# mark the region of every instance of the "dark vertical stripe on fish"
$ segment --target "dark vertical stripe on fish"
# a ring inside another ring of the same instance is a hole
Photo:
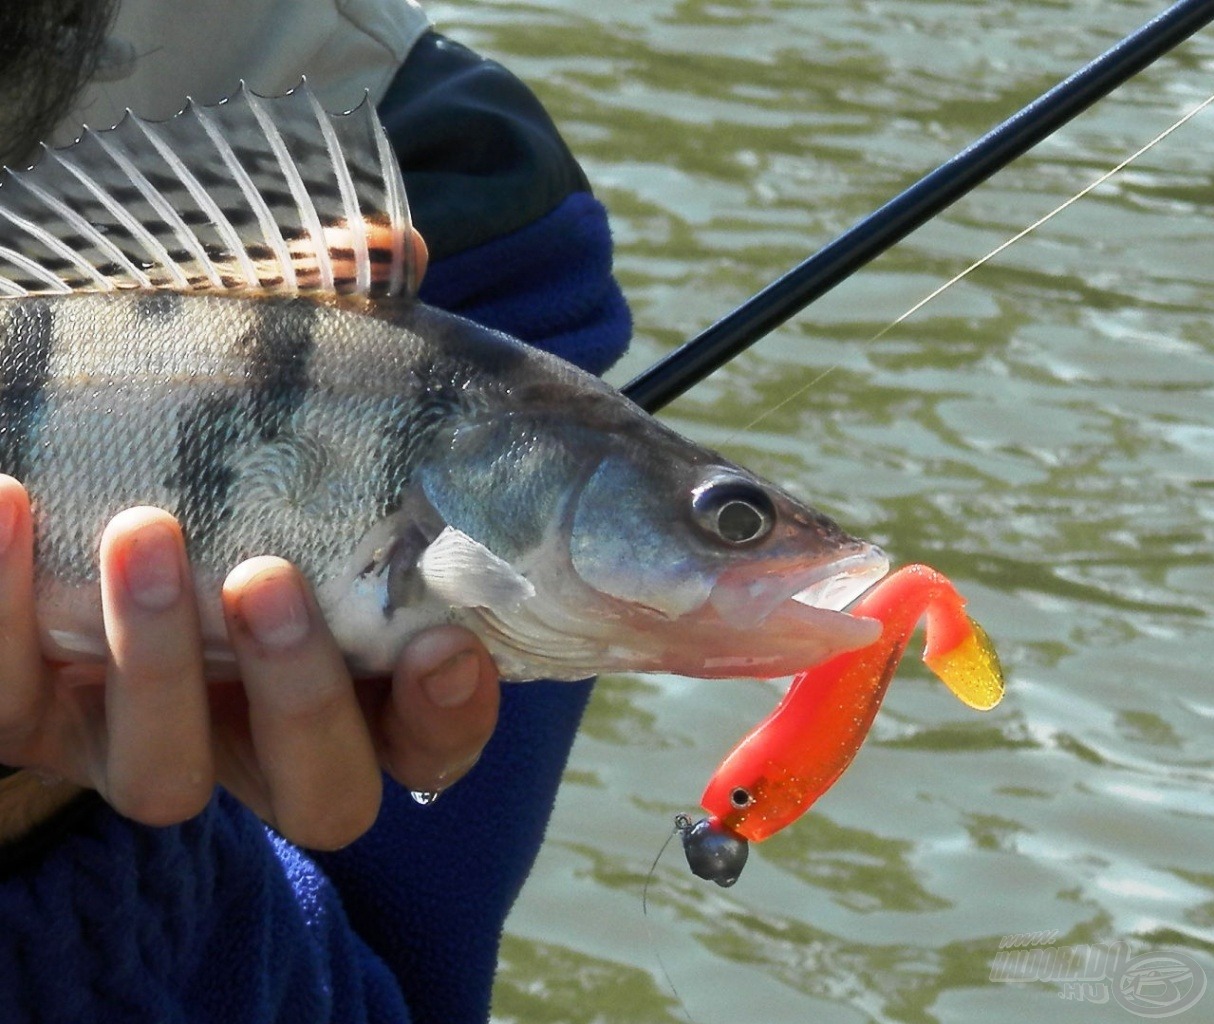
[[[212,393],[182,412],[178,423],[174,475],[167,483],[181,494],[176,512],[194,557],[198,557],[211,543],[217,531],[230,514],[228,495],[235,476],[229,462],[230,454],[241,439],[241,401],[236,391]]]
[[[134,300],[135,314],[142,319],[158,323],[168,323],[181,314],[185,298],[179,293],[165,290],[137,291]],[[188,254],[184,254],[185,258],[189,258]]]
[[[255,427],[262,439],[271,440],[289,425],[291,418],[306,396],[309,385],[309,363],[315,347],[313,331],[320,308],[310,300],[293,298],[286,300],[268,300],[257,306],[257,320],[253,329],[238,342],[246,364],[251,416]]]
[[[0,362],[0,469],[22,480],[27,476],[45,401],[45,392],[53,346],[54,317],[51,304],[44,299],[18,301],[11,307]]]
[[[397,509],[420,461],[441,430],[447,429],[467,411],[464,401],[465,394],[454,382],[454,376],[449,366],[430,366],[418,366],[414,372],[414,387],[398,397],[389,410],[381,426],[382,437],[378,447],[381,457],[379,473],[380,489],[377,498],[377,511],[381,516],[390,514]]]

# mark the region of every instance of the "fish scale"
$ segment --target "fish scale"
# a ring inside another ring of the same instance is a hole
[[[253,553],[246,505],[271,518],[303,503],[312,482],[344,473],[336,495],[372,490],[386,474],[385,468],[365,465],[375,451],[360,442],[365,428],[388,434],[396,406],[410,405],[411,367],[401,358],[399,379],[388,381],[392,359],[409,351],[386,324],[302,300],[247,300],[183,295],[172,317],[152,321],[124,296],[98,294],[36,300],[53,327],[54,353],[43,381],[41,424],[24,435],[38,445],[16,462],[0,462],[7,473],[22,465],[21,478],[57,511],[91,507],[91,528],[77,539],[88,543],[116,508],[149,499],[180,516],[195,555],[205,563],[213,556],[229,566]],[[280,552],[317,576],[328,548],[353,541],[313,503],[307,518],[274,531],[284,544]],[[4,358],[29,347],[21,333],[8,333],[0,363],[6,373],[5,396],[14,390],[6,371],[17,369],[24,403],[30,404],[29,362]],[[90,578],[96,574],[92,552],[55,544],[51,535],[45,553]],[[262,449],[285,433],[315,454],[306,459],[271,458]],[[277,490],[295,497],[280,509],[261,498],[255,504],[245,493],[268,494],[276,489],[266,478],[295,477]],[[364,513],[350,521],[350,530],[365,531],[378,509],[367,493]],[[87,434],[100,431],[106,443],[90,445]],[[364,359],[341,358],[348,348],[358,349]],[[361,472],[343,472],[354,463]]]
[[[35,300],[7,310],[4,323],[5,349],[4,371],[0,379],[0,465],[7,467],[6,471],[23,479],[27,478],[43,415],[46,385],[51,372],[51,360],[56,346],[52,306],[45,300]]]
[[[25,482],[34,507],[38,611],[47,656],[70,661],[106,656],[97,555],[101,531],[116,512],[139,503],[163,507],[180,520],[194,572],[208,670],[216,675],[234,672],[219,596],[225,574],[251,555],[278,554],[301,568],[353,672],[387,673],[413,633],[441,622],[466,624],[484,639],[505,678],[580,678],[605,669],[664,670],[702,676],[783,673],[872,641],[879,626],[839,610],[887,569],[884,555],[778,488],[662,426],[602,382],[546,353],[417,301],[407,200],[391,150],[368,104],[350,115],[329,116],[303,88],[272,102],[242,91],[216,108],[189,107],[172,121],[153,124],[132,117],[0,182],[0,469]]]

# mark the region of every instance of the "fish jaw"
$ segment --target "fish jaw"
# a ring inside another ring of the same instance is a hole
[[[816,607],[790,597],[754,623],[722,616],[712,605],[678,623],[676,635],[669,638],[660,669],[698,678],[756,677],[767,678],[790,675],[821,663],[841,653],[869,646],[879,638],[883,629],[879,621],[828,608]]]
[[[841,609],[888,572],[888,559],[878,547],[857,541],[850,550],[837,558],[773,567],[738,566],[722,574],[704,605],[680,618],[639,622],[640,612],[633,611],[630,633],[650,636],[650,657],[628,651],[631,664],[618,664],[623,669],[669,672],[696,678],[775,677],[794,674],[842,653],[871,645],[880,637],[883,628],[878,620],[848,614]]]
[[[697,678],[730,678],[739,677],[770,678],[789,675],[823,662],[838,654],[868,646],[880,638],[882,627],[876,619],[854,617],[843,612],[814,608],[791,600],[769,614],[758,628],[741,627],[714,614],[692,624],[682,624],[682,637],[670,642],[658,669]]]
[[[759,570],[754,566],[739,565],[721,574],[705,606],[679,620],[668,643],[666,670],[703,678],[742,676],[771,677],[792,674],[818,664],[838,654],[870,645],[881,636],[881,624],[873,619],[849,615],[841,610],[888,572],[889,560],[879,547],[856,541],[853,549],[834,559],[780,564]]]
[[[477,632],[489,648],[503,679],[520,680],[539,678],[574,680],[606,672],[666,672],[694,678],[767,678],[790,675],[842,653],[870,645],[882,635],[880,622],[789,600],[769,614],[758,628],[730,622],[709,605],[674,620],[640,607],[600,601],[592,613],[567,603],[548,602],[542,595],[511,610],[470,609],[457,620]]]

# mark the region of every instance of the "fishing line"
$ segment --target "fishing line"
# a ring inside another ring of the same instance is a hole
[[[1177,0],[1171,6],[999,124],[696,336],[658,361],[623,387],[623,394],[652,414],[672,401],[948,207],[1205,26],[1214,20],[1214,0]]]
[[[1204,101],[1122,161],[1085,187],[1079,192],[1013,236],[947,281],[913,306],[871,338],[869,342],[878,340],[895,327],[899,325],[937,296],[1024,237],[1037,229],[1121,171],[1214,102],[1214,94]]]
[[[642,911],[650,944],[665,981],[680,1007],[689,1024],[695,1024],[686,1004],[678,990],[661,955],[659,947],[648,912],[648,896],[650,885],[655,876],[658,865],[666,850],[675,836],[680,834],[682,830],[690,825],[690,818],[684,814],[678,814],[675,819],[675,824],[658,851],[646,876],[642,891]]]
[[[868,339],[869,344],[880,339],[951,287],[1071,206],[1127,167],[1208,107],[1214,103],[1214,93],[1142,146],[1075,194],[946,281]],[[778,401],[724,441],[726,445],[750,431],[769,417],[815,387],[828,375],[838,369],[841,364],[834,364]]]

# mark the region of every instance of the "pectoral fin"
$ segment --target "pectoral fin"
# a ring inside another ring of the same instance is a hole
[[[508,563],[468,535],[448,525],[424,551],[417,562],[417,569],[430,591],[453,607],[473,607],[495,609],[513,608],[535,595],[534,585]]]

